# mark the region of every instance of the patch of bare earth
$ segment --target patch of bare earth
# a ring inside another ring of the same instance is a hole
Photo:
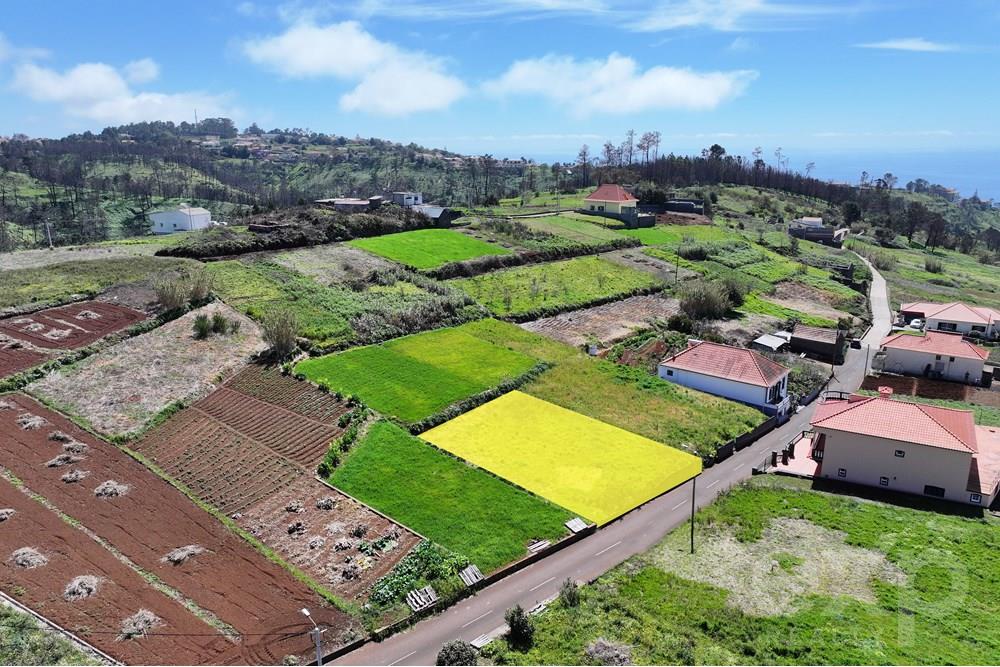
[[[768,301],[809,314],[834,320],[851,317],[850,313],[834,308],[831,304],[831,297],[822,291],[812,287],[792,282],[782,282],[777,285],[774,294],[767,297]]]
[[[104,260],[116,258],[140,256],[151,256],[162,246],[154,243],[143,243],[102,246],[74,246],[49,249],[27,250],[0,254],[0,262],[5,270],[38,268],[71,261]]]
[[[698,273],[683,267],[678,267],[661,259],[655,258],[643,253],[641,248],[630,248],[601,254],[600,257],[620,265],[642,271],[668,283],[672,283],[678,280],[684,281],[690,278],[698,277]]]
[[[352,246],[337,244],[330,244],[277,253],[268,257],[274,262],[309,276],[324,285],[363,280],[373,271],[394,268],[394,264],[382,258],[372,255]]]
[[[728,527],[714,526],[702,528],[694,556],[689,553],[688,537],[686,531],[676,531],[651,557],[659,568],[684,578],[712,585],[729,591],[728,603],[750,615],[763,616],[786,614],[794,610],[803,597],[814,594],[835,597],[846,596],[863,602],[876,603],[876,597],[871,583],[877,579],[896,584],[905,584],[906,575],[880,552],[847,545],[844,532],[832,530],[802,519],[776,519],[764,531],[761,539],[753,542],[739,542]]]
[[[619,301],[565,313],[521,324],[522,328],[574,346],[583,345],[591,335],[604,344],[612,343],[627,337],[637,329],[646,326],[655,319],[665,319],[678,312],[678,300],[652,295],[632,297]]]
[[[705,325],[706,329],[722,337],[732,344],[740,346],[747,346],[750,342],[764,333],[770,333],[783,327],[783,321],[775,317],[759,314],[747,314],[738,319],[712,321]]]
[[[29,392],[45,398],[84,418],[96,429],[106,434],[124,434],[137,430],[173,402],[197,398],[210,392],[218,383],[244,366],[249,356],[265,348],[258,326],[250,319],[221,303],[216,302],[195,310],[149,333],[126,340],[103,351],[66,370],[56,371],[29,386]],[[210,317],[217,312],[240,323],[239,332],[213,335],[203,341],[193,337],[193,322],[200,313]]]

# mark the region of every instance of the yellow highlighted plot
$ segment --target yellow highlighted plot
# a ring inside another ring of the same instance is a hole
[[[604,524],[700,473],[702,466],[699,458],[518,391],[513,391],[424,433],[420,437],[445,450],[599,524]]]

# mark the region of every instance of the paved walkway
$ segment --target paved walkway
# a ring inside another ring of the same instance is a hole
[[[470,641],[503,625],[504,611],[518,603],[526,610],[557,594],[561,583],[567,578],[579,581],[591,581],[634,555],[647,550],[662,540],[666,534],[690,519],[692,494],[696,484],[695,504],[699,509],[713,502],[719,493],[751,476],[752,468],[762,462],[772,450],[779,450],[800,432],[808,429],[815,402],[794,416],[785,424],[723,462],[708,469],[693,482],[689,482],[646,504],[602,528],[592,535],[486,588],[449,609],[381,642],[372,642],[337,660],[336,665],[433,665],[441,645],[456,638]],[[856,391],[865,375],[870,344],[873,353],[882,337],[889,333],[891,321],[885,281],[869,263],[873,276],[871,299],[873,322],[860,350],[849,349],[844,365],[838,367],[830,390]]]

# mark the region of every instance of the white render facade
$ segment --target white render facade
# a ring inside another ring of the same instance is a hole
[[[153,213],[149,215],[152,225],[153,234],[167,234],[180,231],[193,231],[207,228],[212,225],[211,214],[208,210],[198,207],[187,207],[183,206],[175,210]]]
[[[950,319],[944,319],[931,316],[926,319],[925,330],[929,330],[952,332],[967,335],[973,335],[977,334],[987,338],[994,339],[1000,336],[1000,324],[995,320],[991,321],[987,324],[979,322],[972,322]]]
[[[790,406],[787,394],[788,384],[788,377],[787,373],[772,386],[767,387],[714,376],[674,367],[668,362],[662,362],[658,367],[658,374],[660,378],[680,385],[739,402],[759,409],[767,414],[785,414]]]
[[[883,371],[892,373],[919,376],[926,375],[947,380],[969,384],[980,384],[985,360],[962,357],[889,347],[882,349],[885,357],[882,367]]]

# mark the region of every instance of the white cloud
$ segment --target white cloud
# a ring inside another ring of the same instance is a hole
[[[743,93],[747,86],[759,75],[751,70],[704,72],[658,65],[642,71],[633,59],[613,52],[606,60],[577,60],[568,56],[551,55],[516,62],[499,78],[484,84],[484,89],[488,94],[499,96],[525,94],[543,97],[570,110],[573,114],[582,116],[594,113],[632,113],[653,110],[681,109],[686,110],[708,110]]]
[[[160,69],[158,64],[149,57],[127,63],[123,69],[124,76],[129,83],[137,84],[148,83],[155,80],[159,77]]]
[[[447,72],[443,61],[425,53],[405,50],[391,43],[378,40],[353,20],[322,26],[307,22],[299,22],[277,35],[246,41],[242,50],[252,62],[289,78],[315,78],[328,77],[357,82],[356,88],[340,97],[340,108],[350,111],[368,111],[383,115],[399,115],[447,108],[468,91],[461,80]]]
[[[167,120],[178,121],[192,119],[196,107],[201,117],[233,115],[228,107],[225,96],[196,92],[166,93],[135,91],[131,89],[124,73],[105,63],[83,63],[63,72],[29,63],[15,66],[12,89],[36,101],[61,104],[67,114],[110,124],[115,124],[151,120]]]
[[[686,28],[708,28],[720,31],[729,31],[770,29],[793,26],[797,23],[825,15],[854,11],[853,7],[843,5],[828,5],[817,2],[775,2],[771,0],[661,0],[659,4],[632,25],[634,30],[642,32],[655,32]]]
[[[26,60],[46,58],[51,54],[45,49],[16,46],[7,39],[3,33],[0,33],[0,63],[11,60]]]
[[[958,51],[959,47],[955,45],[931,41],[920,37],[890,39],[878,42],[866,43],[854,45],[860,48],[894,50],[917,52],[947,52]]]

